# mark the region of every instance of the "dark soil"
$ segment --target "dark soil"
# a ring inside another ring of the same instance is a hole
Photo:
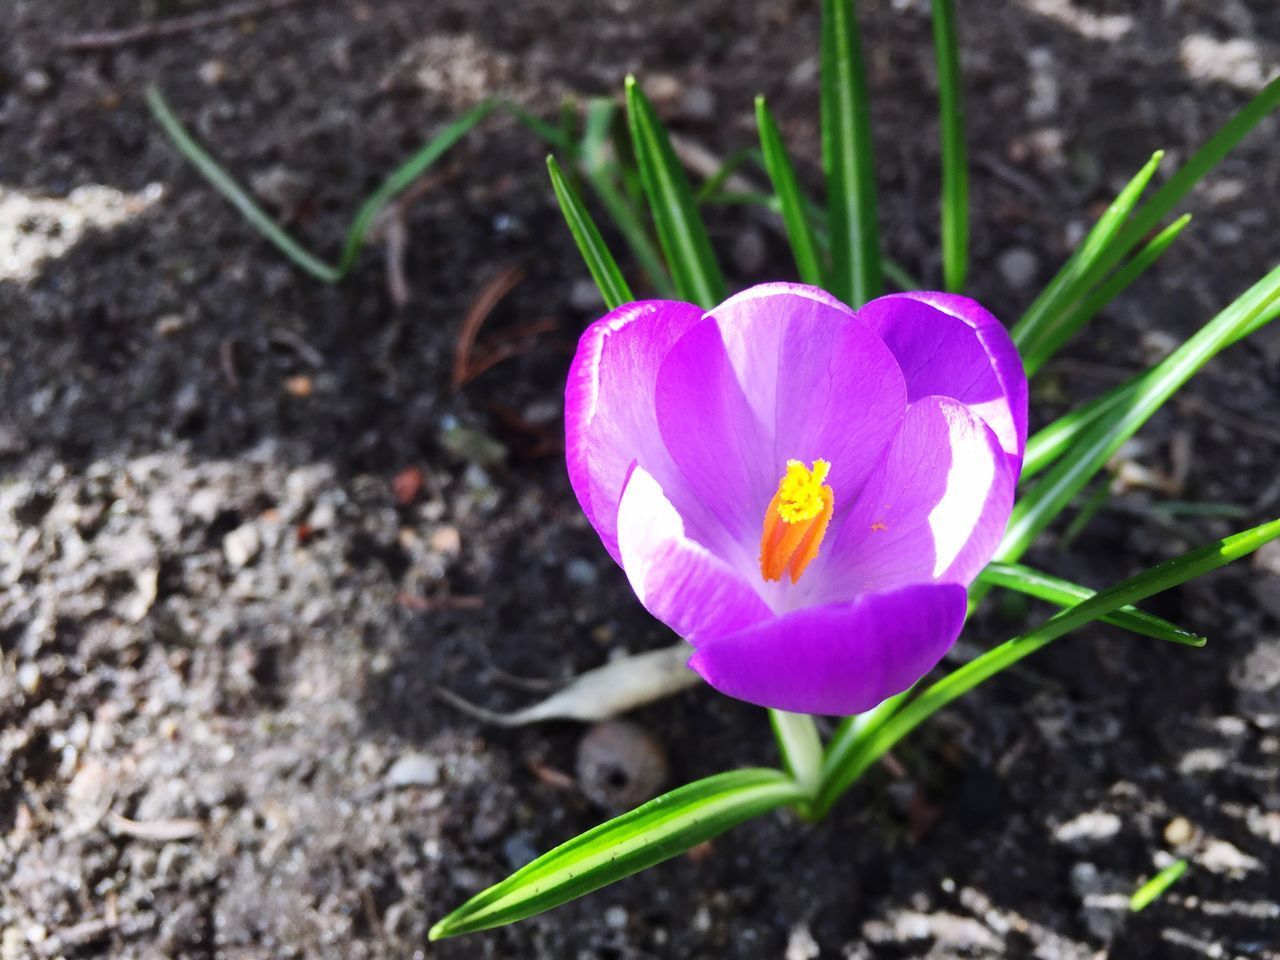
[[[500,709],[531,700],[507,676],[559,679],[671,638],[642,611],[578,512],[557,452],[562,384],[574,336],[598,312],[543,175],[544,146],[506,118],[494,117],[451,153],[403,216],[409,305],[393,306],[381,233],[345,284],[325,287],[284,262],[171,148],[146,112],[141,91],[157,82],[200,137],[311,247],[333,258],[357,201],[423,139],[484,95],[505,94],[550,117],[564,95],[612,94],[636,70],[680,133],[722,156],[752,143],[752,95],[766,91],[811,177],[816,156],[817,5],[799,1],[314,0],[248,20],[90,53],[59,48],[65,36],[203,10],[180,0],[8,0],[0,49],[0,488],[0,956],[450,958],[1280,957],[1280,558],[1274,552],[1159,599],[1152,608],[1212,637],[1204,651],[1171,648],[1100,627],[1080,632],[945,711],[816,828],[773,815],[626,883],[506,930],[428,946],[428,925],[485,884],[606,816],[571,780],[582,727],[564,723],[508,732],[477,724],[432,697],[438,684]],[[974,293],[1004,316],[1015,317],[1117,187],[1159,146],[1183,159],[1280,64],[1280,7],[1272,0],[1202,2],[1023,0],[962,11],[974,163]],[[1267,330],[1206,372],[1124,452],[1124,490],[1072,541],[1048,537],[1033,562],[1097,586],[1277,511],[1279,335]],[[1271,117],[1187,203],[1198,223],[1039,383],[1034,409],[1040,422],[1162,354],[1269,268],[1280,254],[1280,122]],[[936,119],[927,2],[867,0],[860,5],[874,94],[887,247],[908,269],[936,284]],[[669,755],[668,787],[736,765],[776,762],[762,712],[699,688],[631,716]],[[455,392],[450,377],[461,320],[480,289],[511,264],[526,275],[483,327],[482,342],[531,346]],[[715,239],[737,284],[793,274],[777,231],[735,208],[714,213]],[[1191,859],[1190,874],[1145,913],[1129,915],[1126,896],[1172,854]],[[968,649],[1010,635],[1029,612],[1001,605],[974,625]],[[1171,500],[1215,504],[1232,517],[1170,512]],[[559,325],[529,343],[521,328],[549,317]]]

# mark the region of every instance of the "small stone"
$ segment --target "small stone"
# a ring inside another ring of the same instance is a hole
[[[667,778],[667,762],[665,752],[654,738],[636,725],[625,721],[614,720],[600,723],[591,728],[579,744],[576,767],[579,785],[588,798],[606,810],[623,810],[632,808],[655,796]]]
[[[1119,833],[1122,825],[1120,818],[1114,814],[1104,812],[1092,811],[1080,815],[1058,826],[1053,832],[1054,839],[1061,843],[1074,846],[1084,846],[1110,839]]]
[[[421,753],[408,753],[401,756],[388,771],[385,777],[385,783],[394,788],[413,786],[434,786],[440,782],[440,762],[436,757]]]
[[[595,585],[598,579],[598,574],[596,566],[583,558],[572,558],[566,563],[565,572],[567,579],[576,586],[585,587],[590,587]]]
[[[257,527],[252,523],[246,523],[226,534],[223,539],[223,552],[228,563],[235,569],[243,568],[257,556],[261,548],[261,538]]]
[[[1263,865],[1259,860],[1243,852],[1229,842],[1215,839],[1209,841],[1197,859],[1200,865],[1214,873],[1228,875],[1238,880],[1248,873],[1261,869]]]
[[[1031,250],[1023,247],[1013,247],[1002,252],[997,259],[997,266],[1002,276],[1011,288],[1021,290],[1030,287],[1037,275],[1039,268],[1039,260]]]
[[[1194,835],[1194,828],[1187,818],[1179,816],[1171,820],[1165,827],[1163,833],[1165,842],[1171,846],[1178,847],[1190,842]]]
[[[604,920],[607,926],[615,930],[620,930],[626,927],[628,919],[628,912],[623,906],[615,905],[606,909],[604,913]]]
[[[713,120],[716,114],[716,98],[712,90],[703,86],[695,86],[685,90],[680,100],[678,110],[681,116],[693,121],[702,122]]]
[[[24,73],[21,79],[22,90],[28,95],[34,97],[41,96],[49,90],[52,84],[49,74],[41,70],[33,69]]]
[[[286,392],[292,396],[299,398],[306,398],[312,395],[314,391],[314,381],[308,375],[297,375],[286,378],[283,385]]]
[[[807,924],[802,923],[791,929],[788,938],[785,954],[785,960],[814,960],[820,955],[820,949]]]
[[[574,282],[570,288],[569,297],[570,306],[577,311],[590,312],[599,311],[605,305],[600,292],[594,281],[586,279],[582,279]]]
[[[199,79],[208,86],[216,86],[225,80],[227,72],[225,65],[221,60],[208,60],[201,64],[197,71]]]
[[[446,557],[456,557],[461,551],[461,535],[455,526],[441,526],[431,533],[428,542],[432,551]]]
[[[501,463],[505,460],[507,453],[505,446],[487,434],[479,430],[463,426],[447,417],[440,435],[440,443],[448,452],[470,463],[485,466],[493,466]]]
[[[298,205],[306,189],[304,181],[294,172],[283,166],[277,165],[250,176],[250,185],[254,193],[265,202],[277,210],[289,211]]]
[[[17,668],[16,677],[18,684],[28,696],[34,696],[39,690],[41,683],[41,673],[37,664],[30,661],[25,661]]]

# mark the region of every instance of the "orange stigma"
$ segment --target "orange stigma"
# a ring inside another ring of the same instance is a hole
[[[834,503],[833,490],[824,483],[831,466],[828,461],[817,459],[809,469],[800,460],[791,460],[765,513],[761,543],[760,568],[765,581],[777,581],[788,571],[793,584],[797,582],[807,566],[816,557],[832,516]]]

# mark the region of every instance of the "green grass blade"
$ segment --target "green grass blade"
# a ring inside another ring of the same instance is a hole
[[[496,927],[538,914],[670,858],[742,822],[782,806],[804,800],[805,794],[790,777],[776,769],[749,769],[720,774],[683,786],[605,823],[550,851],[494,886],[472,898],[432,927],[429,936],[433,940]]]
[[[1035,434],[1028,440],[1021,478],[1025,480],[1044,470],[1067,451],[1073,449],[1079,438],[1101,420],[1111,416],[1118,410],[1128,406],[1136,392],[1141,390],[1153,371],[1149,370],[1137,375],[1128,382],[1107,392],[1073,411],[1069,412]],[[1267,305],[1227,346],[1240,341],[1280,317],[1280,298]]]
[[[1207,174],[1265,117],[1280,107],[1280,76],[1273,79],[1225,124],[1163,184],[1143,206],[1137,210],[1112,247],[1100,260],[1098,267],[1104,272],[1113,268],[1154,229],[1195,186]]]
[[[447,125],[386,178],[379,188],[362,203],[348,232],[338,267],[340,274],[345,276],[353,265],[363,245],[367,233],[377,216],[384,207],[425,173],[436,161],[473,128],[487,117],[497,106],[496,101],[485,101],[472,108],[460,117]]]
[[[627,77],[626,100],[633,143],[645,192],[666,260],[680,296],[710,309],[725,299],[725,285],[707,233],[696,206],[688,179],[652,106],[632,77]]]
[[[1138,912],[1144,909],[1165,893],[1170,887],[1186,873],[1188,866],[1187,860],[1179,859],[1160,871],[1151,879],[1137,889],[1132,896],[1129,903],[1129,911]]]
[[[1054,332],[1048,335],[1044,351],[1051,357],[1078,331],[1094,318],[1103,308],[1123,292],[1157,260],[1189,224],[1192,218],[1189,213],[1176,220],[1154,237],[1132,258],[1101,284],[1067,314]]]
[[[753,151],[749,148],[744,148],[736,151],[723,161],[715,171],[700,184],[695,194],[695,203],[701,204],[706,202],[722,190],[727,181],[753,156]]]
[[[578,147],[574,139],[563,129],[545,121],[511,101],[502,101],[500,105],[501,109],[534,134],[565,156],[576,161],[578,157]]]
[[[996,562],[988,565],[978,577],[979,581],[989,585],[1019,592],[1065,608],[1070,607],[1095,595],[1093,590],[1026,566]],[[1197,647],[1205,646],[1206,638],[1184,629],[1164,619],[1128,606],[1100,618],[1105,622],[1141,635],[1182,645]]]
[[[157,87],[152,86],[146,90],[146,101],[153,115],[175,146],[220,194],[237,209],[250,225],[298,267],[315,278],[328,283],[335,283],[342,279],[341,270],[317,257],[302,246],[259,206],[239,184],[192,136],[178,119]]]
[[[858,753],[864,745],[896,712],[914,691],[913,687],[884,701],[870,710],[844,719],[838,725],[827,746],[824,757],[819,792],[820,797],[828,790],[827,785],[842,779],[845,768],[855,761]]]
[[[1211,571],[1251,553],[1280,534],[1280,520],[1273,520],[1152,568],[1059,613],[1035,629],[990,650],[931,685],[872,734],[821,787],[813,808],[816,816],[823,816],[839,796],[850,787],[874,762],[930,716],[976,686],[1063,635],[1125,607]]]
[[[851,0],[823,0],[821,36],[821,115],[823,158],[828,200],[831,247],[830,292],[855,308],[884,292],[876,206],[876,185],[867,88],[859,35]]]
[[[635,299],[594,222],[576,192],[564,176],[554,156],[548,156],[547,164],[553,187],[563,215],[581,254],[608,308],[613,309]]]
[[[1034,540],[1118,450],[1183,384],[1224,347],[1240,337],[1280,294],[1280,265],[1242,295],[1141,379],[1140,386],[1118,402],[1106,416],[1096,419],[1073,443],[1069,456],[1061,458],[1016,506],[995,560],[1014,563]]]
[[[1032,304],[1011,331],[1029,376],[1035,373],[1051,355],[1050,345],[1056,338],[1064,341],[1071,333],[1060,330],[1063,319],[1082,291],[1082,283],[1088,279],[1132,212],[1163,158],[1163,152],[1158,150],[1116,197],[1068,260]]]
[[[771,709],[767,713],[787,772],[809,797],[816,791],[820,777],[823,758],[822,743],[812,716]]]
[[[763,96],[757,96],[756,101],[756,118],[766,169],[778,199],[788,238],[801,280],[814,286],[825,287],[826,278],[813,232],[805,208],[804,198],[793,166],[780,132]]]
[[[969,192],[961,64],[953,0],[932,0],[932,20],[938,75],[942,157],[942,186],[941,231],[945,288],[952,292],[963,292],[967,279],[969,232]]]
[[[606,166],[606,147],[610,138],[618,105],[610,98],[596,97],[588,101],[584,130],[580,149],[583,165],[590,176],[602,175]]]

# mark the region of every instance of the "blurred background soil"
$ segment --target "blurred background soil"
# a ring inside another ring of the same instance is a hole
[[[167,143],[141,100],[158,83],[200,139],[314,250],[333,258],[357,202],[426,137],[486,95],[508,96],[550,119],[565,96],[614,95],[634,70],[682,137],[720,157],[753,143],[752,95],[767,93],[811,183],[817,179],[817,5],[799,0],[527,0],[305,0],[218,25],[90,50],[66,49],[69,37],[219,9],[178,0],[7,0],[0,30],[0,957],[460,958],[1280,957],[1280,550],[1158,599],[1151,608],[1212,637],[1205,650],[1173,649],[1098,625],[1065,640],[945,711],[816,827],[767,816],[646,874],[509,929],[428,946],[429,923],[488,883],[609,814],[576,775],[580,724],[502,730],[476,722],[434,698],[437,685],[498,709],[538,697],[515,678],[556,680],[671,639],[639,606],[578,511],[560,453],[562,386],[574,340],[602,309],[554,206],[536,139],[497,115],[464,140],[387,219],[347,283],[323,286],[267,246]],[[1181,160],[1280,66],[1280,7],[1272,0],[1020,0],[960,6],[973,160],[973,292],[1003,317],[1015,318],[1118,187],[1160,146]],[[1280,331],[1268,330],[1214,364],[1123,452],[1118,492],[1077,537],[1049,536],[1031,561],[1095,587],[1280,510]],[[1189,201],[1197,220],[1166,258],[1039,378],[1033,405],[1038,423],[1164,354],[1280,258],[1280,117],[1270,117]],[[926,1],[860,2],[872,86],[886,248],[911,271],[937,284],[937,109]],[[633,714],[643,749],[619,755],[615,792],[663,776],[668,787],[733,766],[775,762],[764,713],[698,688]],[[735,284],[794,276],[778,229],[745,210],[714,210],[713,237]],[[473,356],[506,358],[455,388],[455,353],[465,318],[485,289],[519,276],[481,328]],[[1127,895],[1172,854],[1190,858],[1190,874],[1147,912],[1127,914]],[[973,623],[961,653],[1007,637],[1037,611],[1006,602]]]

